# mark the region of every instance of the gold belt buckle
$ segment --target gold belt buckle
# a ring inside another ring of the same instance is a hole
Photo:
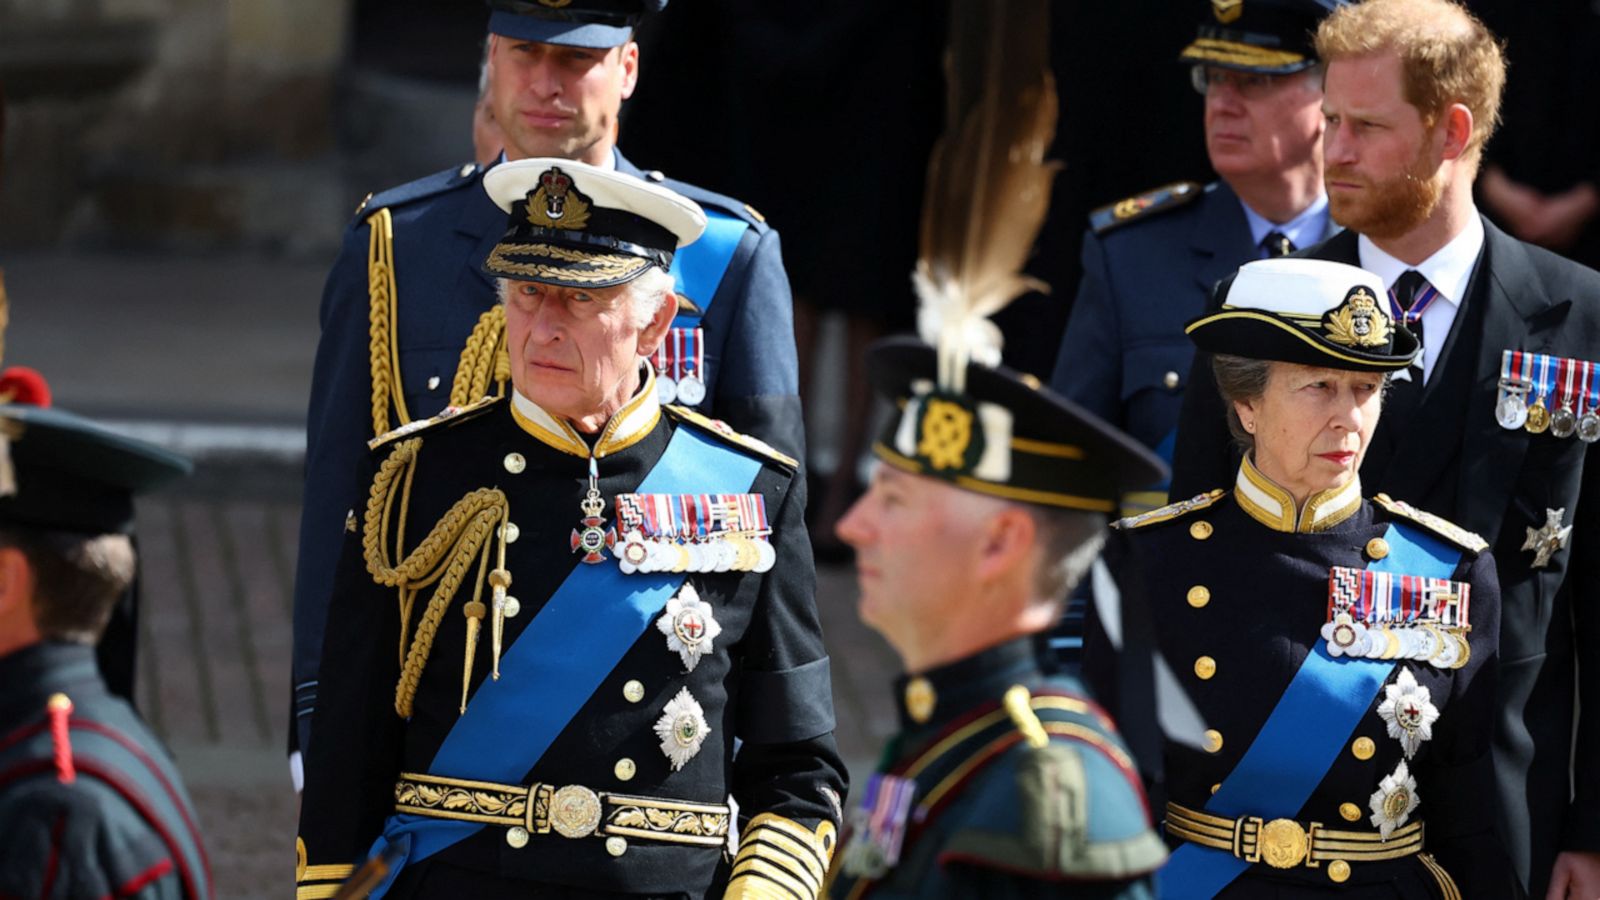
[[[560,835],[573,839],[584,838],[594,834],[601,822],[602,808],[600,797],[595,791],[580,785],[567,785],[555,789],[550,799],[549,814],[550,827]]]
[[[1266,823],[1260,827],[1257,838],[1257,850],[1259,858],[1273,868],[1288,869],[1300,865],[1309,855],[1310,843],[1306,830],[1296,821],[1280,818]]]

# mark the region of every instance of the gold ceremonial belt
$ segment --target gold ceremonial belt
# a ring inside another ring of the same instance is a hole
[[[525,786],[448,778],[429,774],[403,773],[395,786],[395,808],[397,812],[444,819],[506,826],[525,830],[520,836],[524,842],[528,834],[555,834],[575,840],[592,836],[615,837],[706,847],[720,848],[726,845],[731,813],[729,806],[599,792],[580,785],[560,786],[542,783]]]
[[[1347,879],[1349,862],[1389,860],[1417,854],[1422,850],[1424,839],[1423,823],[1419,820],[1394,830],[1386,841],[1378,832],[1327,829],[1315,821],[1307,826],[1289,819],[1264,820],[1256,815],[1235,819],[1210,815],[1168,801],[1166,827],[1170,834],[1199,845],[1224,851],[1250,863],[1264,863],[1274,868],[1287,869],[1303,864],[1309,868],[1317,868],[1323,862],[1335,863]],[[1330,876],[1342,881],[1331,869]]]

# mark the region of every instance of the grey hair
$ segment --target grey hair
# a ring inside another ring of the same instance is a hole
[[[631,306],[631,324],[638,329],[645,328],[672,294],[674,287],[674,279],[667,271],[657,266],[651,265],[642,274],[626,284],[628,301]],[[506,303],[511,294],[513,284],[522,281],[535,279],[513,279],[499,276],[497,280],[497,291],[500,303]]]
[[[1223,400],[1228,428],[1236,444],[1247,454],[1254,449],[1254,436],[1245,430],[1234,404],[1253,402],[1264,396],[1270,376],[1272,361],[1249,358],[1226,354],[1215,354],[1212,360],[1212,367],[1218,391]]]
[[[1060,603],[1082,578],[1102,549],[1107,533],[1105,518],[1102,514],[1021,503],[1034,521],[1044,559],[1034,579],[1037,596]]]

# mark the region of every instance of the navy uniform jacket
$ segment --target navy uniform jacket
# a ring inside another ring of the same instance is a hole
[[[1478,538],[1437,520],[1362,500],[1319,523],[1317,531],[1298,531],[1281,520],[1270,526],[1241,504],[1239,489],[1202,494],[1186,512],[1180,505],[1122,521],[1130,550],[1126,587],[1149,605],[1157,645],[1214,742],[1169,735],[1164,748],[1167,801],[1202,811],[1215,789],[1237,766],[1312,648],[1321,643],[1329,605],[1329,573],[1332,566],[1366,569],[1375,557],[1372,542],[1397,519],[1426,530],[1462,554],[1450,580],[1470,584],[1470,658],[1465,667],[1453,670],[1402,658],[1386,681],[1393,686],[1407,670],[1426,691],[1440,715],[1408,764],[1420,803],[1409,819],[1424,821],[1426,861],[1415,854],[1394,860],[1349,862],[1348,880],[1339,885],[1330,880],[1331,861],[1279,870],[1256,862],[1218,896],[1228,898],[1318,897],[1333,889],[1364,897],[1450,898],[1445,879],[1452,879],[1465,897],[1507,898],[1515,895],[1509,863],[1495,835],[1491,749],[1500,607],[1494,561]],[[1386,693],[1380,690],[1295,818],[1304,826],[1316,822],[1329,829],[1374,832],[1372,796],[1406,757],[1377,710]],[[1255,486],[1292,515],[1295,505],[1285,492],[1256,475]],[[1314,496],[1305,507],[1336,509],[1344,498],[1359,500],[1360,484],[1355,482],[1325,504]],[[1086,667],[1096,673],[1108,648],[1091,642]],[[1184,842],[1168,834],[1174,848]]]
[[[203,900],[212,896],[212,885],[193,807],[169,755],[124,701],[111,695],[98,674],[92,647],[47,641],[0,658],[0,866],[0,897],[62,899],[117,897],[144,900]],[[47,706],[58,693],[71,701],[67,740],[73,773],[70,782],[62,778]]]
[[[1414,414],[1404,420],[1381,417],[1362,467],[1362,481],[1374,489],[1446,517],[1489,539],[1498,563],[1504,613],[1496,742],[1496,763],[1503,835],[1514,864],[1533,896],[1542,896],[1557,850],[1600,851],[1600,738],[1600,717],[1585,716],[1576,728],[1569,710],[1600,704],[1600,561],[1600,445],[1500,428],[1494,417],[1502,350],[1522,350],[1600,362],[1600,274],[1514,238],[1485,219],[1485,245],[1461,308]],[[1175,497],[1218,483],[1219,473],[1233,466],[1221,405],[1206,356],[1196,357],[1193,388],[1185,398],[1173,484]],[[1533,567],[1534,553],[1522,548],[1529,528],[1541,528],[1552,510],[1563,510],[1563,523],[1573,526],[1570,543],[1541,568]],[[1306,251],[1304,255],[1359,265],[1356,234],[1348,231]]]
[[[306,476],[295,587],[292,742],[304,748],[317,695],[317,667],[340,539],[347,512],[360,504],[358,471],[373,431],[368,272],[371,213],[386,207],[393,215],[398,361],[406,410],[414,422],[435,415],[446,405],[463,347],[482,314],[497,302],[494,281],[479,268],[505,229],[506,217],[482,189],[482,168],[467,166],[430,176],[373,197],[346,230],[343,247],[326,283],[320,312],[322,333],[317,351],[307,422]],[[650,173],[649,178],[699,203],[746,220],[748,226],[704,318],[706,411],[800,459],[804,456],[789,284],[783,267],[778,234],[741,202]],[[618,171],[647,178],[617,152]]]
[[[1025,636],[925,673],[935,701],[920,722],[899,702],[901,729],[885,750],[883,772],[916,780],[911,820],[897,865],[877,879],[848,865],[849,843],[836,854],[829,893],[834,898],[1038,898],[1043,897],[1146,898],[1154,896],[1148,875],[1165,859],[1131,760],[1110,722],[1073,678],[1041,672],[1034,639]],[[1025,689],[1032,714],[1050,737],[1046,748],[1034,747],[1002,698],[1018,687]],[[898,697],[907,698],[907,678],[896,683]]]
[[[690,672],[653,620],[614,663],[531,769],[511,779],[487,778],[477,762],[437,772],[431,764],[460,715],[468,603],[480,574],[475,558],[458,593],[442,614],[416,685],[410,718],[396,712],[401,626],[397,590],[377,584],[364,561],[365,517],[346,534],[322,666],[322,688],[315,715],[318,738],[308,749],[300,830],[309,880],[338,875],[367,856],[396,805],[396,781],[403,772],[470,780],[565,785],[673,801],[720,804],[732,794],[745,821],[770,813],[832,847],[846,776],[832,737],[834,721],[828,665],[814,603],[814,567],[803,522],[804,482],[789,463],[762,454],[752,492],[764,496],[777,562],[769,573],[690,574],[687,582],[712,609],[722,632]],[[513,416],[511,400],[501,399],[379,446],[371,460],[375,470],[411,439],[420,439],[408,501],[394,501],[390,538],[412,553],[457,500],[482,488],[503,489],[515,538],[504,550],[520,612],[504,621],[508,656],[526,627],[542,616],[547,599],[582,564],[569,543],[586,489],[589,460]],[[523,848],[509,845],[507,827],[491,825],[402,873],[402,878],[425,878],[430,865],[457,867],[485,879],[550,884],[590,891],[703,896],[713,885],[721,849],[630,839],[622,855],[613,855],[605,840],[535,833]],[[597,470],[608,524],[617,525],[616,496],[636,489],[679,429],[704,429],[656,406],[652,375],[637,398],[612,419],[625,425],[605,431]],[[672,769],[655,728],[665,709],[685,688],[703,708],[710,735],[680,770]],[[487,620],[470,674],[474,692],[481,690],[493,664]],[[425,587],[407,612],[407,647],[413,644],[434,588]],[[531,652],[583,659],[591,650],[554,637]],[[526,710],[543,710],[556,684],[509,685],[526,693]],[[449,896],[475,896],[475,887],[453,880]],[[593,597],[594,604],[625,602],[625,597]],[[502,749],[485,745],[483,761]]]

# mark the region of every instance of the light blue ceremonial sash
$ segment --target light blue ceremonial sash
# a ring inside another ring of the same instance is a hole
[[[743,219],[707,208],[707,226],[700,238],[675,252],[669,271],[675,280],[675,291],[691,299],[702,311],[698,314],[681,313],[674,318],[673,328],[695,328],[709,308],[742,238],[749,225]]]
[[[1251,815],[1264,819],[1295,818],[1330,769],[1396,664],[1394,660],[1331,658],[1319,639],[1239,763],[1204,807],[1207,813],[1234,818]],[[1158,896],[1175,900],[1213,897],[1252,865],[1228,852],[1184,842],[1158,873]],[[1368,570],[1450,579],[1460,559],[1460,551],[1410,523],[1390,524],[1384,536],[1391,549],[1388,556],[1369,565]]]
[[[519,784],[686,581],[687,573],[622,574],[615,562],[596,565],[578,565],[501,657],[501,678],[483,680],[427,768],[432,775]],[[760,461],[686,427],[678,427],[661,458],[635,490],[639,493],[742,493],[748,491],[761,467]],[[371,897],[382,897],[400,870],[476,833],[484,825],[397,813],[390,816],[369,855],[378,855],[388,844],[399,860]]]

